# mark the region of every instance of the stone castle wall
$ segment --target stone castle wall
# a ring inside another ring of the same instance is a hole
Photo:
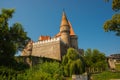
[[[54,38],[50,40],[40,41],[39,41],[33,44],[32,52],[32,56],[45,57],[51,58],[54,59],[61,60],[61,42],[60,38]]]
[[[74,35],[70,37],[70,43],[72,44],[70,44],[72,48],[76,49],[77,51],[78,49],[78,43],[77,39],[78,39],[76,35]]]

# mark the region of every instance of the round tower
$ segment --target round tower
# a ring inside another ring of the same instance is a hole
[[[63,12],[62,17],[60,28],[61,38],[64,43],[69,47],[70,47],[70,28],[67,18],[65,14],[65,12]]]

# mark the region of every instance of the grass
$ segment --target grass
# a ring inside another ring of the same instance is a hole
[[[116,64],[115,67],[116,65],[116,70],[120,71],[120,64]]]
[[[114,72],[107,71],[97,74],[92,74],[92,76],[93,80],[105,80],[116,79],[120,79],[120,72]]]

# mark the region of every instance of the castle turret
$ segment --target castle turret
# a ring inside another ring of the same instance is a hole
[[[63,12],[62,17],[60,28],[61,38],[64,43],[69,47],[70,47],[70,28],[67,18],[65,14],[65,12]]]

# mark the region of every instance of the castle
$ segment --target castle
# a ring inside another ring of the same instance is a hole
[[[39,57],[43,57],[59,60],[61,60],[61,57],[66,54],[68,48],[70,48],[70,47],[75,49],[79,51],[81,51],[78,48],[78,40],[77,42],[78,37],[77,36],[74,32],[71,24],[68,20],[64,11],[63,10],[62,17],[60,27],[60,32],[53,37],[52,38],[49,36],[40,36],[37,42],[30,41],[27,45],[22,52],[21,56],[30,56],[28,55]]]

